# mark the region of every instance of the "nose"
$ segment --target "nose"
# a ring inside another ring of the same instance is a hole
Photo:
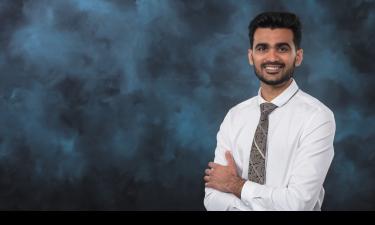
[[[278,61],[279,61],[279,57],[277,52],[275,48],[271,48],[268,52],[267,56],[266,57],[267,61],[273,62]]]

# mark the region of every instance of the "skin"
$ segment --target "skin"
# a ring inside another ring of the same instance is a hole
[[[293,69],[301,65],[303,58],[303,49],[296,49],[293,40],[293,32],[289,29],[279,28],[275,29],[265,28],[258,28],[254,34],[254,41],[252,49],[248,49],[248,55],[249,63],[254,66],[258,74],[268,81],[274,81],[279,80],[284,76],[287,71]],[[292,83],[292,79],[291,79],[277,85],[269,85],[262,81],[260,83],[262,97],[267,101],[271,101],[285,90]],[[267,64],[277,63],[285,65],[279,73],[270,73],[263,67],[260,65],[269,63]]]
[[[223,192],[232,193],[240,199],[242,188],[245,182],[245,180],[238,176],[235,162],[230,152],[231,151],[226,151],[225,156],[228,163],[227,166],[224,166],[213,162],[209,162],[208,167],[209,165],[210,169],[206,169],[205,172],[206,176],[204,176],[205,186],[216,189]]]
[[[267,28],[257,28],[254,34],[254,40],[252,48],[248,50],[248,55],[249,63],[253,66],[258,77],[260,77],[261,94],[264,99],[269,102],[271,101],[283,92],[292,83],[292,79],[288,79],[293,76],[294,67],[297,67],[301,65],[303,58],[303,49],[297,49],[293,41],[293,33],[290,29],[280,28],[273,29]],[[225,156],[228,164],[225,166],[210,161],[208,165],[209,168],[205,170],[205,177],[204,175],[205,186],[224,192],[233,194],[239,198],[241,198],[241,191],[246,180],[242,179],[237,173],[236,165],[230,150],[226,150]],[[267,65],[278,66],[278,69],[270,69]]]

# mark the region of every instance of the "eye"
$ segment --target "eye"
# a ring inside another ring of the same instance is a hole
[[[278,48],[279,52],[288,52],[289,51],[289,47],[284,45],[285,46],[281,46]]]
[[[264,45],[260,45],[256,47],[256,51],[258,52],[262,52],[266,51],[266,47]]]

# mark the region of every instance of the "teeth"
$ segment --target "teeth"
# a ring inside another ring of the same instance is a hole
[[[267,66],[264,68],[271,70],[277,70],[282,67],[279,66]]]

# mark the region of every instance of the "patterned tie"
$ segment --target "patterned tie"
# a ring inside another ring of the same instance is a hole
[[[265,184],[266,173],[265,164],[266,148],[268,128],[268,116],[277,106],[271,103],[262,103],[260,106],[261,114],[258,126],[257,126],[252,145],[250,155],[248,176],[249,180],[261,184]]]

